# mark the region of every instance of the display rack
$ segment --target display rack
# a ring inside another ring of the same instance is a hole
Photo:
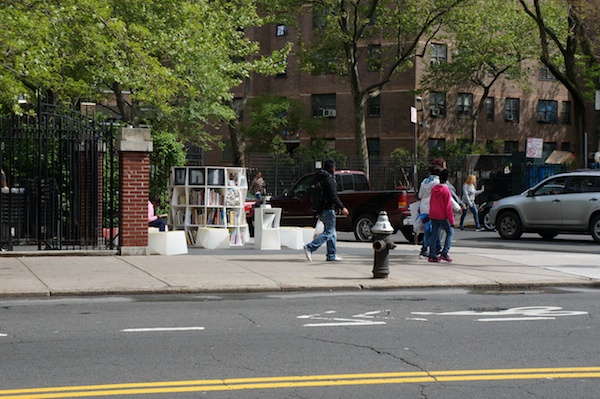
[[[249,233],[244,206],[246,194],[248,187],[245,168],[237,167],[172,167],[169,187],[170,193],[169,227],[173,230],[185,230],[188,245],[203,246],[198,237],[199,228],[202,228],[203,235],[210,234],[211,229],[227,229],[229,234],[229,243],[233,246],[240,246],[249,240]]]

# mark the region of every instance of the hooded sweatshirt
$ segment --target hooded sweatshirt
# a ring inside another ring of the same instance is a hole
[[[420,214],[428,214],[430,210],[430,199],[432,188],[440,183],[439,176],[435,175],[431,175],[424,179],[421,184],[419,190],[418,196],[421,201],[421,204],[419,210]]]
[[[451,226],[455,224],[454,214],[452,209],[451,194],[449,188],[444,184],[438,184],[432,188],[431,193],[429,216],[430,219],[439,220],[449,220]]]

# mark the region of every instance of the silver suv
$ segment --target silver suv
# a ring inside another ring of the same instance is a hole
[[[495,203],[489,213],[491,220],[495,222],[496,229],[503,239],[519,239],[523,232],[537,232],[545,239],[551,239],[561,232],[578,233],[589,233],[596,242],[600,243],[600,171],[583,170],[554,175],[544,180],[521,194],[504,198]]]

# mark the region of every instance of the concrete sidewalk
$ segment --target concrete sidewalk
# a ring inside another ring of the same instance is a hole
[[[419,246],[399,246],[390,252],[390,274],[388,279],[372,279],[373,252],[369,243],[338,242],[338,254],[343,257],[343,262],[324,262],[324,248],[313,254],[313,262],[308,262],[302,251],[285,250],[279,251],[262,251],[252,249],[214,251],[195,249],[192,254],[176,256],[38,256],[30,257],[20,256],[0,257],[0,297],[68,296],[150,294],[309,291],[454,287],[495,289],[549,286],[589,286],[600,285],[600,255],[513,251],[494,249],[453,247],[451,252],[454,262],[434,264],[418,258]]]

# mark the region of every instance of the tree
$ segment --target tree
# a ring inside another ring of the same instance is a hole
[[[285,60],[285,51],[276,51],[266,56],[260,56],[258,43],[250,40],[244,33],[245,29],[262,24],[254,0],[215,1],[163,0],[110,0],[66,0],[59,2],[51,0],[6,0],[0,10],[1,29],[0,38],[7,48],[0,56],[3,73],[0,77],[0,100],[12,107],[18,95],[28,93],[32,99],[39,93],[51,93],[56,102],[76,104],[82,99],[95,101],[102,107],[109,91],[115,96],[117,107],[115,111],[123,122],[136,126],[147,122],[162,131],[176,132],[180,138],[187,138],[199,144],[205,144],[216,140],[203,129],[211,122],[217,124],[235,117],[228,105],[232,89],[252,72],[280,71]]]
[[[261,152],[269,152],[272,148],[273,141],[277,138],[282,139],[287,136],[294,136],[308,133],[310,135],[329,122],[325,120],[316,120],[308,115],[307,111],[301,102],[297,100],[271,96],[266,94],[249,101],[249,110],[251,114],[251,124],[241,129],[243,139],[247,144],[250,151]]]
[[[526,14],[531,17],[538,27],[538,35],[541,47],[541,61],[556,78],[567,88],[573,100],[574,128],[575,126],[577,163],[579,167],[587,166],[587,155],[583,137],[586,133],[586,99],[592,98],[589,89],[595,86],[591,81],[594,77],[597,82],[598,75],[597,56],[595,57],[589,30],[584,26],[585,9],[580,2],[574,1],[573,4],[581,6],[571,6],[569,1],[564,0],[544,1],[543,5],[539,0],[528,1],[524,0],[518,0]],[[597,144],[598,137],[593,137],[593,141]]]
[[[361,161],[363,170],[369,174],[369,159],[366,135],[365,108],[368,99],[379,96],[383,87],[391,81],[397,74],[413,67],[417,52],[440,26],[445,14],[468,0],[371,0],[367,1],[353,0],[314,0],[301,2],[300,12],[308,12],[312,13],[315,30],[312,40],[305,36],[299,43],[299,56],[303,69],[311,73],[337,73],[348,83],[353,100],[354,126],[357,154]],[[379,71],[378,78],[373,79],[373,73],[367,79],[362,71]],[[287,8],[291,2],[285,1]],[[304,7],[308,2],[311,7]]]
[[[535,25],[520,9],[517,3],[504,0],[477,0],[470,7],[454,9],[445,20],[445,31],[452,37],[454,50],[450,62],[444,62],[432,65],[421,81],[422,90],[446,91],[454,87],[467,88],[478,88],[482,90],[482,95],[477,103],[472,104],[473,110],[469,118],[471,134],[471,143],[475,144],[477,136],[477,119],[484,109],[491,87],[503,76],[515,82],[526,90],[530,76],[520,64],[524,61],[538,58],[540,48],[530,41],[530,32],[535,29]]]

